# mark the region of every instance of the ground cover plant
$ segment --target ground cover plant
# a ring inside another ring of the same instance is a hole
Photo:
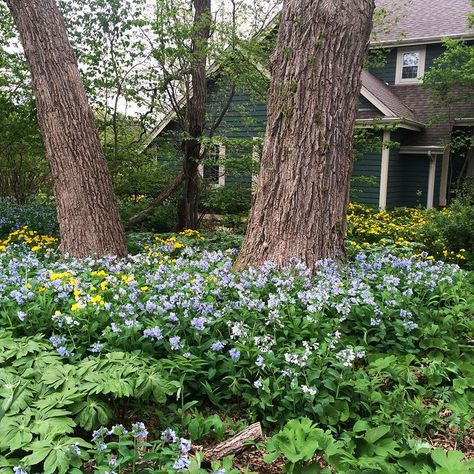
[[[267,461],[286,459],[285,471],[297,473],[311,465],[312,472],[333,467],[338,472],[468,472],[472,468],[461,459],[468,453],[473,404],[473,318],[472,273],[423,255],[406,257],[385,251],[361,253],[342,268],[333,262],[321,262],[313,278],[299,262],[282,271],[270,264],[238,274],[232,271],[235,249],[205,251],[206,239],[194,231],[166,237],[134,236],[138,253],[126,259],[60,259],[56,240],[25,228],[8,237],[0,248],[1,395],[5,412],[0,428],[1,472],[94,472],[232,472],[232,458],[210,467],[194,445],[220,440],[247,423],[260,420],[269,436]],[[464,452],[444,453],[432,440],[441,435]]]
[[[473,268],[474,260],[474,241],[471,223],[474,210],[474,206],[469,202],[459,199],[453,203],[451,207],[440,211],[433,209],[411,208],[401,208],[388,211],[380,210],[357,204],[350,204],[348,211],[348,224],[347,247],[349,252],[353,254],[371,249],[379,250],[388,248],[397,253],[401,250],[408,254],[419,254],[423,252],[428,252],[430,258],[434,260],[440,259],[447,262],[456,263],[469,268]]]

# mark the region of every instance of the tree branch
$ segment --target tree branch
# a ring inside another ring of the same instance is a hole
[[[135,215],[130,218],[126,224],[129,227],[137,224],[143,221],[152,214],[154,210],[160,205],[178,189],[184,179],[184,173],[182,172],[177,175],[157,197],[153,199],[149,206],[142,211]]]

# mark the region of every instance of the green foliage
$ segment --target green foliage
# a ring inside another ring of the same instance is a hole
[[[283,455],[288,461],[285,467],[285,472],[306,472],[301,469],[304,462],[310,461],[315,455],[324,453],[334,441],[330,433],[316,427],[309,418],[303,418],[298,420],[294,419],[289,421],[282,430],[275,434],[267,444],[267,449],[270,453],[265,456],[265,461],[270,463],[275,460],[279,455]],[[314,464],[314,472],[321,472]]]
[[[25,203],[27,199],[33,196],[41,190],[50,188],[47,179],[49,174],[45,158],[42,139],[37,125],[33,101],[22,103],[13,102],[9,97],[4,97],[0,87],[0,197],[12,197],[19,203]]]
[[[176,227],[176,206],[175,199],[170,199],[153,210],[152,214],[142,222],[136,226],[129,229],[130,231],[153,232],[161,233],[164,232],[170,232]],[[133,216],[145,209],[150,204],[151,199],[140,194],[136,196],[123,197],[119,202],[119,208],[122,221],[125,223]]]
[[[408,473],[412,474],[425,473],[445,474],[474,472],[474,461],[464,462],[464,453],[457,451],[445,451],[439,448],[435,449],[428,443],[415,439],[395,440],[391,432],[390,426],[384,425],[372,427],[365,421],[356,422],[351,431],[344,432],[337,442],[331,433],[318,428],[307,417],[300,420],[292,420],[267,443],[266,448],[270,453],[265,456],[266,462],[273,462],[280,454],[286,458],[285,472],[296,473],[325,473],[336,472],[344,474],[369,473]],[[319,455],[319,460],[314,460],[314,455]]]
[[[234,251],[222,249],[237,245],[241,237],[223,233],[204,236],[189,230],[177,235],[132,234],[133,246],[142,251],[127,259],[64,259],[52,248],[35,252],[26,244],[12,244],[0,251],[0,337],[0,406],[9,405],[0,427],[0,450],[3,473],[19,464],[33,472],[69,472],[95,464],[102,473],[114,457],[124,472],[170,472],[177,459],[178,441],[163,443],[161,432],[168,427],[198,442],[215,442],[234,433],[243,425],[259,419],[267,431],[277,430],[270,444],[268,461],[280,455],[286,457],[288,472],[326,472],[332,468],[341,473],[453,472],[471,469],[470,463],[460,464],[458,453],[441,456],[429,442],[439,432],[454,438],[460,447],[471,426],[474,403],[473,347],[467,342],[474,338],[472,275],[458,267],[433,261],[400,246],[400,257],[378,251],[354,256],[354,260],[339,266],[331,262],[321,262],[312,278],[300,264],[280,270],[271,265],[235,274],[232,269]],[[422,210],[401,210],[391,213],[359,210],[359,232],[361,237],[383,232],[383,222],[397,233],[415,217],[424,218]],[[127,427],[146,416],[149,435],[117,434],[121,422]],[[207,472],[200,453],[184,456],[190,472]],[[102,436],[107,447],[91,447],[89,441]],[[232,460],[225,460],[226,469],[231,470]]]
[[[457,102],[469,102],[473,100],[474,80],[474,48],[470,45],[461,40],[445,39],[443,44],[445,49],[444,53],[434,60],[434,65],[425,75],[423,81],[423,86],[430,92],[437,103],[443,106],[447,106]],[[441,120],[446,120],[446,117],[440,117]]]
[[[461,255],[465,265],[470,268],[474,268],[474,228],[472,224],[474,221],[474,205],[471,196],[459,196],[452,202],[449,208],[441,212],[433,213],[433,217],[420,230],[420,238],[426,245],[427,251],[442,258],[450,254]]]
[[[163,403],[178,390],[178,385],[168,379],[156,363],[148,357],[119,352],[112,352],[103,357],[90,356],[75,364],[64,364],[61,359],[40,336],[17,339],[12,338],[10,333],[3,331],[0,349],[0,379],[3,385],[0,396],[5,399],[4,408],[6,414],[0,426],[0,450],[12,458],[12,464],[19,455],[24,466],[43,465],[44,472],[70,472],[71,467],[79,468],[82,461],[88,459],[87,451],[75,456],[75,447],[88,448],[93,447],[82,439],[72,436],[79,427],[89,431],[109,422],[115,416],[111,404],[116,400],[132,397],[137,401]],[[151,363],[155,366],[153,371],[144,371]]]
[[[209,212],[213,212],[227,214],[247,213],[250,208],[251,194],[251,190],[247,187],[240,184],[228,184],[224,186],[212,189],[205,201],[203,203],[204,208]]]

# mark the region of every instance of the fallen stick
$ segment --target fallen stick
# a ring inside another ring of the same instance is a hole
[[[246,447],[245,443],[248,441],[254,441],[263,437],[262,429],[260,423],[258,422],[249,426],[233,437],[223,442],[212,448],[206,449],[204,452],[204,456],[206,460],[219,460],[230,454],[236,454],[244,450]]]

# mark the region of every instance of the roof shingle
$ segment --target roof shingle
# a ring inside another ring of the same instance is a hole
[[[419,41],[423,42],[429,39],[439,39],[446,36],[474,36],[474,30],[469,28],[466,16],[473,11],[469,0],[376,0],[377,8],[386,10],[389,26],[387,31],[378,32],[374,44],[413,42]]]

